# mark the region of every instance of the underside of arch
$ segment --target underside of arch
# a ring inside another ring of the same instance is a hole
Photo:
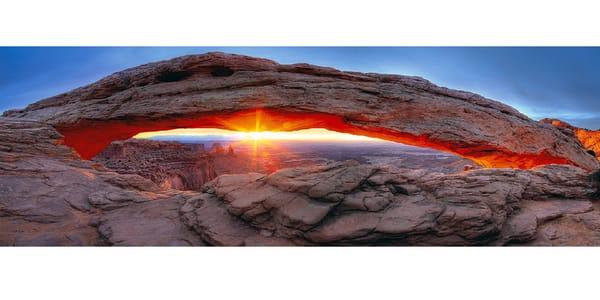
[[[536,122],[509,106],[472,93],[440,87],[422,78],[406,76],[350,72],[305,64],[283,65],[265,59],[221,53],[207,53],[147,64],[116,73],[87,86],[37,102],[21,110],[7,111],[4,116],[37,120],[53,125],[64,137],[64,143],[72,147],[85,159],[91,158],[114,140],[127,139],[140,132],[187,128],[216,128],[250,131],[262,130],[285,131],[312,128],[323,128],[340,132],[373,137],[450,152],[474,160],[483,166],[496,167],[529,168],[547,164],[568,164],[591,170],[599,168],[598,162],[573,134],[547,124]]]
[[[100,152],[113,141],[127,139],[132,137],[141,132],[167,130],[181,128],[214,128],[241,131],[290,131],[313,128],[323,128],[334,131],[377,138],[410,145],[430,148],[456,154],[471,159],[484,166],[491,167],[529,168],[546,164],[571,164],[567,159],[550,155],[546,153],[540,153],[535,155],[512,153],[508,150],[488,145],[451,143],[434,139],[427,135],[414,135],[390,130],[385,128],[353,125],[346,122],[343,117],[330,114],[310,112],[295,112],[278,109],[256,109],[233,112],[216,112],[156,120],[137,119],[104,121],[82,121],[72,126],[58,126],[57,130],[64,136],[64,143],[77,151],[82,158],[90,159]]]

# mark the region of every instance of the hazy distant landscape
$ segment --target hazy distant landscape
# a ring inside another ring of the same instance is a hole
[[[215,157],[216,170],[218,174],[228,174],[250,172],[261,172],[270,173],[282,168],[316,165],[332,161],[356,160],[361,163],[382,164],[387,164],[405,168],[424,169],[434,172],[451,173],[461,171],[467,166],[478,166],[472,161],[449,153],[387,141],[263,141],[256,143],[256,147],[251,141],[239,141],[231,138],[220,136],[158,136],[150,139],[164,141],[174,141],[186,144],[203,144],[205,149],[211,149],[216,144],[220,145],[226,149],[231,145],[235,152],[235,156],[223,156]]]

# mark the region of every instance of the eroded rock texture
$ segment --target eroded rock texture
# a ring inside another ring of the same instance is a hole
[[[251,130],[293,130],[315,127],[382,138],[413,145],[429,147],[454,153],[472,159],[485,166],[527,168],[551,163],[570,164],[590,170],[598,168],[598,162],[584,150],[577,140],[555,128],[534,121],[508,106],[472,93],[439,87],[422,78],[368,73],[344,72],[335,69],[304,64],[281,65],[269,60],[244,56],[219,53],[187,56],[166,61],[148,64],[116,73],[90,85],[30,105],[25,109],[6,112],[4,116],[34,119],[52,124],[64,135],[66,144],[74,148],[84,159],[92,158],[114,140],[127,139],[141,131],[161,130],[184,127],[209,127]]]
[[[162,188],[152,181],[135,174],[119,174],[93,162],[80,160],[72,150],[61,144],[61,135],[44,123],[0,117],[0,245],[334,245],[500,245],[511,244],[544,245],[600,245],[600,216],[590,196],[597,188],[597,184],[586,171],[575,167],[554,165],[528,170],[502,169],[480,169],[451,175],[424,171],[359,164],[355,162],[339,163],[310,168],[283,169],[268,176],[255,173],[220,176],[206,185],[204,192],[184,191]]]
[[[402,245],[600,245],[600,214],[594,199],[598,194],[598,161],[582,145],[572,130],[535,122],[507,106],[470,93],[441,88],[417,77],[353,73],[302,64],[284,66],[268,60],[226,54],[212,53],[145,65],[112,75],[96,83],[31,105],[23,110],[6,112],[0,120],[0,245]],[[489,167],[513,167],[529,169],[477,169],[452,175],[350,162],[307,168],[282,169],[267,176],[255,173],[221,176],[206,184],[202,192],[174,190],[136,174],[120,174],[100,164],[80,158],[92,158],[114,140],[126,139],[141,131],[159,130],[184,127],[209,127],[255,130],[290,130],[315,127],[366,135],[453,152],[473,159]]]
[[[202,245],[202,241],[179,220],[178,209],[191,194],[182,191],[164,190],[151,181],[140,176],[119,174],[108,170],[96,163],[81,160],[71,149],[61,144],[61,135],[50,126],[38,122],[19,119],[0,118],[0,245],[34,246],[100,245]]]
[[[199,190],[203,184],[216,177],[213,159],[201,144],[184,144],[176,142],[167,142],[136,139],[114,142],[92,159],[121,174],[136,174],[149,179],[158,184],[163,188],[171,188],[181,190]]]
[[[588,153],[600,159],[600,130],[590,130],[588,129],[575,127],[568,123],[557,119],[544,119],[539,121],[546,124],[550,124],[562,130],[568,134],[573,134],[581,143],[584,147],[588,149]]]
[[[536,240],[539,226],[564,215],[585,213],[593,210],[589,197],[596,187],[585,171],[574,167],[553,165],[528,171],[509,169],[482,169],[453,175],[381,166],[363,165],[351,161],[312,168],[283,169],[268,176],[256,173],[221,176],[207,185],[205,193],[196,198],[189,199],[181,209],[185,222],[196,230],[205,240],[217,245],[252,245],[266,243],[274,244],[409,245],[472,245],[524,243]]]

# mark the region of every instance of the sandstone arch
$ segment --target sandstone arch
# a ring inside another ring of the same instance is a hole
[[[208,127],[249,130],[292,130],[315,127],[382,138],[418,146],[424,146],[457,154],[474,160],[486,166],[524,168],[554,163],[575,165],[589,170],[598,168],[598,161],[572,136],[549,125],[535,122],[507,105],[467,92],[439,87],[421,78],[404,76],[349,72],[304,64],[281,65],[269,60],[221,53],[209,53],[202,55],[187,56],[141,66],[116,73],[90,85],[33,104],[24,109],[6,112],[4,116],[32,119],[52,124],[64,137],[64,143],[74,148],[84,158],[90,158],[114,140],[128,138],[139,132],[177,128]]]

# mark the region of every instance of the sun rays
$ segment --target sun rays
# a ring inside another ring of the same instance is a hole
[[[144,139],[151,139],[170,140],[197,143],[204,143],[211,144],[216,142],[229,144],[236,148],[245,148],[249,150],[250,155],[248,163],[258,168],[258,165],[270,165],[273,170],[279,168],[278,153],[284,153],[288,151],[285,142],[352,142],[356,143],[377,142],[384,142],[380,139],[329,130],[318,126],[323,125],[309,114],[304,118],[283,118],[259,110],[248,113],[238,113],[223,117],[213,116],[208,124],[215,124],[217,128],[183,128],[168,130],[143,132],[136,134],[133,138]]]

